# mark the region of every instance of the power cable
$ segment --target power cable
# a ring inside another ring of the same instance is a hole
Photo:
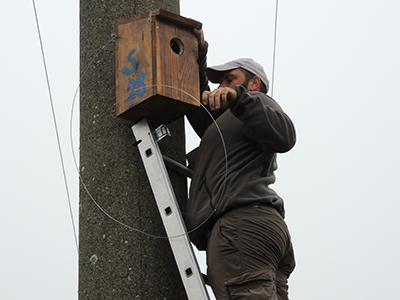
[[[271,88],[271,96],[273,99],[273,94],[275,79],[275,73],[276,55],[276,44],[277,34],[278,16],[278,0],[276,0],[275,20],[274,30],[274,34],[273,59],[273,64]]]
[[[79,253],[78,241],[75,226],[72,210],[70,195],[68,185],[65,169],[65,166],[62,151],[59,134],[58,129],[55,112],[51,89],[47,68],[43,44],[40,30],[38,16],[36,6],[34,0],[32,0],[35,17],[37,29],[40,45],[42,57],[45,73],[47,85],[48,92],[51,106],[53,120],[57,141],[59,153],[62,169],[65,187],[67,195],[68,202],[71,220],[73,228],[74,235],[76,247]]]

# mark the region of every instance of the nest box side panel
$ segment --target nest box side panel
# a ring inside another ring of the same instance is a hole
[[[199,102],[200,98],[199,75],[198,65],[197,61],[198,57],[198,44],[197,39],[193,33],[191,28],[186,27],[157,17],[155,32],[156,31],[156,68],[157,84],[171,86],[171,87],[161,86],[157,88],[157,93],[171,99],[177,100],[181,105],[187,111],[191,109],[188,105],[182,105],[184,103],[189,104],[194,107],[200,106]],[[185,94],[181,90],[193,96],[195,99]]]
[[[154,69],[153,58],[153,50],[152,23],[145,19],[141,19],[131,22],[117,25],[116,32],[118,37],[116,41],[116,92],[117,100],[116,104],[117,116],[132,120],[132,108],[154,95],[153,80]]]

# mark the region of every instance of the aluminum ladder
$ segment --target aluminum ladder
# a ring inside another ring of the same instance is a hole
[[[158,140],[168,133],[163,131],[162,127],[157,134],[152,131],[146,118],[131,127],[135,138],[135,143],[139,150],[161,217],[184,287],[189,300],[210,300],[192,247],[189,238],[171,183],[166,168],[163,157],[158,146]],[[168,164],[174,165],[174,161],[168,160]],[[182,166],[183,170],[186,167]]]

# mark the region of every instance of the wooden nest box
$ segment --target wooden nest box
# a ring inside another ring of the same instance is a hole
[[[117,100],[116,104],[117,116],[137,123],[146,117],[153,126],[167,124],[183,115],[192,109],[199,106],[200,96],[199,78],[197,61],[198,57],[198,39],[193,33],[193,28],[201,28],[202,24],[198,22],[160,9],[155,11],[120,20],[116,24],[116,33],[118,37],[116,41],[116,86]]]

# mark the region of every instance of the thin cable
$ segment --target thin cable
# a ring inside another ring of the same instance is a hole
[[[98,208],[102,213],[115,222],[131,230],[142,234],[146,236],[159,239],[163,239],[176,238],[183,236],[192,232],[196,230],[205,224],[213,215],[217,210],[222,200],[222,198],[225,192],[227,178],[228,168],[227,151],[225,141],[223,137],[222,133],[216,121],[210,112],[206,108],[203,104],[192,95],[181,89],[171,86],[170,85],[158,85],[149,85],[145,88],[154,87],[165,87],[178,90],[187,95],[193,99],[197,102],[199,102],[203,109],[205,109],[215,124],[221,138],[222,143],[225,156],[225,173],[223,185],[221,194],[219,199],[213,211],[209,215],[203,222],[193,229],[182,234],[174,236],[161,236],[153,235],[139,229],[130,226],[118,220],[105,211],[97,202],[91,194],[82,177],[80,174],[79,169],[74,151],[72,130],[73,120],[73,112],[76,100],[77,92],[80,85],[78,87],[73,100],[71,112],[70,125],[70,135],[71,149],[73,153],[73,157],[76,169],[81,182],[84,189],[92,201]],[[117,36],[113,36],[102,48],[91,61],[87,67],[81,79],[82,80],[86,74],[86,72],[95,59],[103,50],[113,39],[117,38]],[[135,90],[141,89],[143,87],[140,87]]]
[[[273,99],[273,94],[275,78],[275,72],[276,54],[276,44],[277,34],[278,16],[278,0],[276,0],[276,4],[275,19],[274,37],[273,56],[273,64],[271,88],[271,96]]]
[[[61,161],[63,175],[65,187],[67,195],[68,202],[70,214],[73,230],[75,241],[75,243],[78,253],[79,251],[77,236],[74,221],[69,191],[66,175],[64,161],[61,146],[58,129],[55,113],[53,101],[50,84],[45,57],[44,51],[39,24],[37,12],[35,2],[36,1],[32,0],[34,11],[37,29],[41,50],[42,57],[45,73],[47,84],[48,91],[51,107],[53,119],[57,141],[60,159]]]
[[[155,238],[165,238],[167,237],[162,237],[150,234],[140,230],[132,227],[118,220],[106,212],[97,202],[93,197],[90,192],[83,179],[80,173],[75,153],[74,149],[73,136],[73,114],[77,96],[79,90],[83,79],[86,75],[90,67],[93,63],[98,55],[113,41],[117,38],[117,35],[113,34],[112,33],[112,37],[108,41],[96,54],[89,63],[85,69],[83,73],[79,84],[75,92],[74,97],[72,103],[70,118],[70,141],[73,158],[74,164],[78,174],[81,183],[84,189],[92,201],[103,214],[113,221],[130,230],[135,231],[150,237]]]

